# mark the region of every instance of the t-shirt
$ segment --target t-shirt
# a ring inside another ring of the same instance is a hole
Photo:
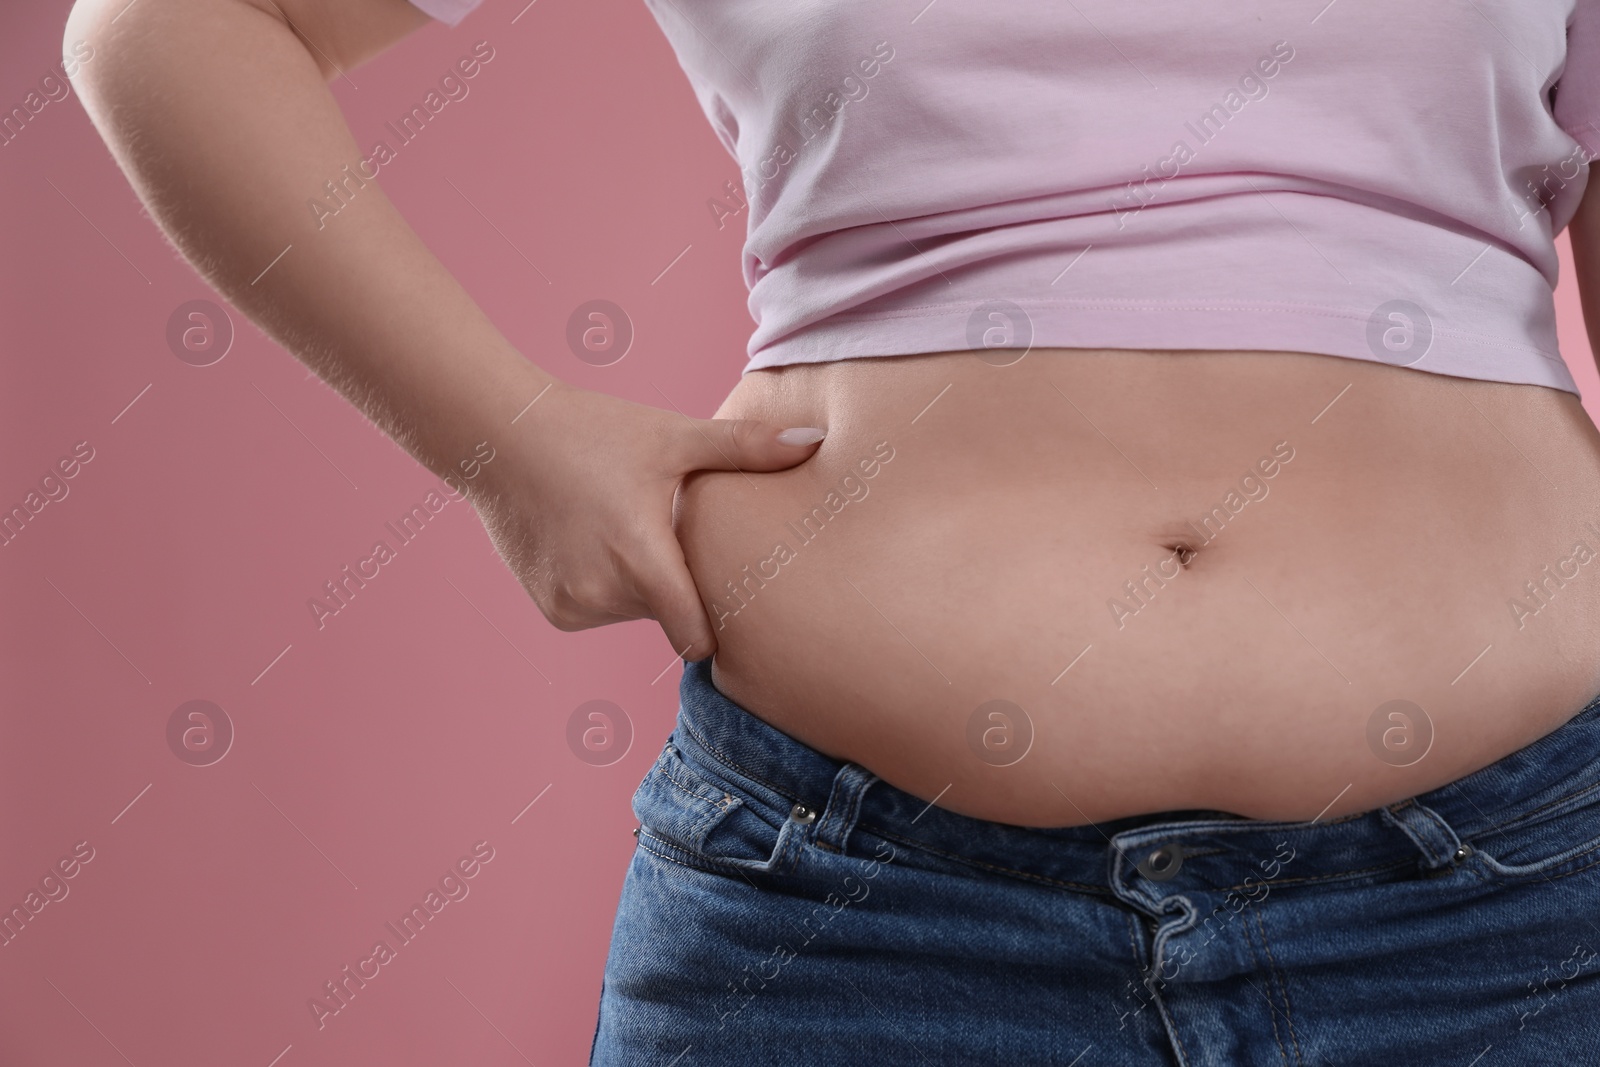
[[[718,137],[741,168],[742,184],[711,210],[746,224],[741,264],[754,324],[745,369],[895,354],[1038,347],[1299,351],[1388,363],[1469,378],[1577,389],[1557,349],[1553,295],[1559,267],[1553,239],[1572,219],[1600,146],[1600,0],[1011,0],[989,3],[924,0],[646,0]],[[412,0],[452,25],[482,0]],[[978,352],[995,363],[1023,354]]]

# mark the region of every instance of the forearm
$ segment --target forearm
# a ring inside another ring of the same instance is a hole
[[[554,379],[518,354],[419,239],[372,179],[349,180],[361,155],[311,52],[280,18],[240,0],[140,0],[127,9],[80,3],[68,25],[67,38],[86,37],[95,48],[95,59],[73,80],[90,116],[152,215],[180,251],[231,303],[313,370],[435,474],[450,473],[478,442],[510,430],[510,421]],[[338,216],[318,221],[307,203],[326,196],[328,180],[350,182]]]

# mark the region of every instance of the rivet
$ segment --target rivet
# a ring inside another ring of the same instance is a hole
[[[1459,863],[1470,857],[1474,853],[1470,846],[1463,844],[1456,851],[1453,858],[1455,862]]]
[[[639,837],[640,832],[639,828],[633,828],[632,834],[635,838]]]
[[[1174,844],[1166,844],[1153,849],[1136,867],[1143,876],[1154,881],[1166,881],[1176,877],[1183,864],[1185,854],[1181,846]]]
[[[791,812],[791,817],[800,823],[808,825],[814,822],[817,817],[817,812],[807,807],[806,805],[797,803],[793,808]]]

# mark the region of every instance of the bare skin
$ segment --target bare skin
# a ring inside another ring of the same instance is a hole
[[[686,660],[715,654],[714,680],[732,699],[801,740],[955,812],[1026,825],[1069,825],[1158,810],[1207,807],[1259,818],[1307,819],[1363,810],[1452,780],[1553,730],[1600,689],[1600,562],[1571,562],[1577,541],[1599,552],[1600,436],[1571,394],[1301,353],[1035,351],[1007,368],[961,353],[859,359],[748,373],[710,421],[567,387],[512,347],[418,239],[373,182],[319,234],[304,200],[360,154],[325,84],[427,22],[406,0],[139,0],[78,0],[63,37],[97,49],[74,83],[94,123],[164,232],[222,293],[437,475],[449,474],[486,439],[498,455],[469,493],[497,548],[549,621],[564,630],[653,617]],[[1600,194],[1589,193],[1571,229],[1587,323],[1600,323]],[[782,444],[781,427],[826,427],[822,446]],[[1379,708],[1394,699],[1420,707],[1403,726]]]
[[[1158,810],[1201,808],[1290,821],[1368,809],[1446,783],[1547,733],[1600,691],[1600,557],[1535,601],[1524,590],[1583,541],[1600,554],[1600,436],[1573,395],[1545,388],[1456,379],[1382,364],[1295,353],[1054,350],[997,368],[966,352],[801,366],[747,374],[718,414],[822,422],[831,435],[806,465],[754,481],[723,472],[693,474],[682,498],[678,532],[719,628],[713,677],[720,690],[786,732],[946,808],[1010,823],[1063,826]],[[1021,706],[1031,724],[1032,745],[1017,763],[997,767],[974,751],[967,724],[982,704],[999,698]],[[1367,726],[1381,705],[1399,698],[1421,707],[1434,736],[1424,752],[1393,733],[1376,751]],[[858,464],[886,440],[894,457],[864,478]],[[837,514],[812,512],[834,488]]]

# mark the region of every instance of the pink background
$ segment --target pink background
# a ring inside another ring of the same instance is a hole
[[[574,1064],[586,1060],[616,899],[633,845],[629,797],[671,727],[679,672],[667,641],[650,621],[563,635],[550,627],[497,557],[467,504],[453,501],[319,632],[306,603],[347,563],[353,564],[438,482],[236,312],[232,349],[212,366],[192,367],[167,347],[167,319],[185,301],[217,298],[160,237],[73,98],[47,105],[0,155],[0,332],[6,378],[0,397],[0,511],[14,505],[84,439],[95,455],[0,555],[4,729],[0,753],[0,910],[12,909],[81,840],[95,854],[0,954],[0,1063],[22,1065]],[[526,0],[489,0],[455,30],[431,26],[333,88],[363,149],[482,39],[497,55],[380,176],[416,229],[526,356],[575,384],[706,417],[736,380],[750,328],[738,266],[743,216],[720,230],[707,204],[738,171],[703,119],[667,45],[640,0],[523,6]],[[390,933],[387,928],[483,839],[495,854],[423,931],[320,1028],[307,1002]],[[0,108],[10,110],[56,62],[67,3],[11,5],[0,19]],[[593,368],[566,348],[566,318],[581,303],[599,297],[623,306],[637,329],[632,351],[614,366]],[[609,767],[583,763],[566,743],[568,716],[591,698],[616,702],[633,723],[633,746]],[[174,709],[195,698],[219,704],[236,730],[227,756],[206,767],[180,761],[166,740]],[[1561,343],[1593,417],[1600,394],[1562,237]]]

